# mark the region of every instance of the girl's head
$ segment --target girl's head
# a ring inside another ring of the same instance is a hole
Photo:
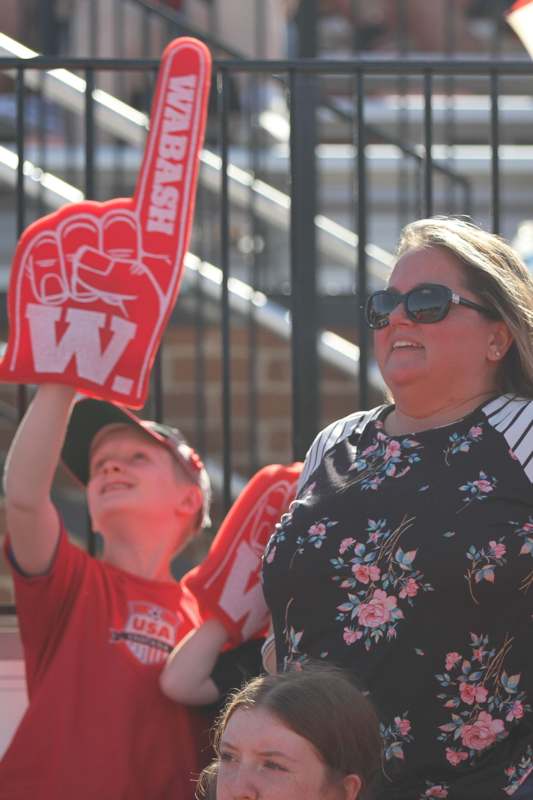
[[[216,800],[234,800],[254,797],[263,800],[292,800],[296,797],[304,797],[308,800],[354,800],[360,798],[379,769],[381,761],[381,744],[377,717],[370,703],[341,670],[320,664],[304,666],[303,670],[259,677],[250,682],[230,699],[217,724],[215,733],[216,763],[204,777],[203,786],[209,783],[210,774],[216,784]]]

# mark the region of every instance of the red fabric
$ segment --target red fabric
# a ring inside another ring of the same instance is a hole
[[[509,15],[521,8],[532,4],[533,0],[516,0],[516,2],[510,7],[506,13]]]
[[[296,485],[303,465],[299,461],[288,466],[271,465],[262,469],[252,478],[231,508],[224,520],[206,556],[200,565],[189,572],[182,580],[182,585],[195,596],[202,619],[218,618],[230,634],[232,645],[265,632],[268,620],[268,612],[263,596],[259,574],[263,551],[281,515],[286,511],[296,492]]]
[[[17,246],[10,278],[8,305],[10,328],[7,351],[0,367],[0,380],[24,383],[59,382],[75,386],[85,394],[140,409],[145,403],[151,366],[164,329],[177,296],[192,222],[199,153],[204,135],[211,71],[210,53],[204,44],[192,38],[179,38],[169,44],[163,54],[152,107],[150,131],[134,197],[99,203],[87,201],[69,205],[27,227]]]
[[[158,679],[162,664],[170,649],[191,629],[194,612],[177,583],[164,583],[141,579],[92,558],[71,543],[63,532],[52,571],[44,577],[24,578],[14,569],[17,606],[25,655],[30,705],[0,766],[0,800],[193,800],[194,779],[200,767],[199,740],[209,724],[205,715],[169,701],[159,690]]]

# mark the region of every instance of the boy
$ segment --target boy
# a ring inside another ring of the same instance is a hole
[[[210,481],[197,455],[174,429],[146,423],[110,404],[88,399],[76,404],[69,423],[75,390],[64,385],[41,385],[15,437],[6,463],[5,486],[9,540],[6,551],[13,569],[21,633],[25,654],[30,705],[0,766],[0,800],[93,800],[193,798],[193,776],[201,766],[198,751],[199,733],[206,728],[206,716],[165,699],[157,684],[162,664],[177,641],[191,629],[195,619],[194,598],[170,577],[170,562],[209,519]],[[87,499],[94,528],[103,536],[103,559],[96,561],[69,541],[49,493],[66,434],[64,457],[68,466],[87,486]]]

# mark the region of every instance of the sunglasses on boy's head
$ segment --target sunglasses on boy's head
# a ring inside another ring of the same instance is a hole
[[[388,325],[390,314],[402,302],[407,317],[416,323],[429,324],[438,322],[446,317],[452,304],[462,305],[494,318],[496,316],[493,311],[474,302],[463,298],[444,285],[436,284],[425,284],[414,288],[403,294],[392,288],[375,292],[369,297],[365,308],[366,320],[369,327],[373,329],[382,329]]]

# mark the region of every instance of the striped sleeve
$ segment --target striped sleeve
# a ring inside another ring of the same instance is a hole
[[[509,395],[503,395],[490,402],[483,409],[489,423],[493,428],[503,435],[510,449],[523,468],[529,480],[533,483],[533,400]]]
[[[364,428],[366,421],[372,419],[375,415],[377,409],[371,409],[373,410],[356,412],[332,423],[322,430],[316,437],[308,450],[301,475],[298,483],[297,492],[299,493],[310,477],[314,472],[327,452],[339,442],[351,435],[355,428]]]

